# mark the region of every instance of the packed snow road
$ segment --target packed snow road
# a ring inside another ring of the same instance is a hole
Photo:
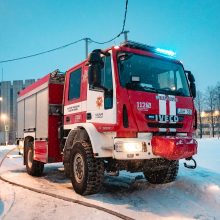
[[[45,169],[44,176],[40,178],[34,178],[26,174],[24,166],[22,164],[22,158],[12,156],[6,159],[2,165],[0,173],[2,177],[10,181],[47,192],[89,203],[112,210],[135,219],[220,219],[220,140],[214,139],[204,139],[199,141],[199,151],[197,156],[195,157],[198,163],[198,168],[194,170],[185,169],[181,163],[179,174],[177,180],[172,183],[161,185],[154,185],[150,184],[146,181],[141,173],[132,174],[125,172],[121,172],[119,177],[112,177],[106,176],[103,189],[99,194],[83,197],[75,193],[69,180],[65,178],[63,170],[62,164],[47,165]],[[118,218],[102,211],[71,203],[50,197],[45,195],[41,195],[22,188],[10,185],[1,181],[0,194],[0,218],[4,216],[4,219],[39,219],[56,219],[62,216],[63,219],[118,219]],[[7,151],[0,148],[1,155]]]

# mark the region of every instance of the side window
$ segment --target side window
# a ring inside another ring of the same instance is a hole
[[[80,98],[80,94],[81,82],[81,77],[82,69],[81,68],[74,71],[70,74],[69,85],[69,89],[68,100],[72,100],[75,99]]]
[[[103,58],[104,64],[104,69],[103,67],[102,72],[101,77],[102,75],[101,82],[102,86],[105,88],[104,97],[104,109],[111,109],[113,106],[113,87],[112,72],[111,61],[111,57],[109,56]]]
[[[177,87],[177,91],[179,89],[183,89],[184,88],[182,83],[183,81],[180,76],[179,72],[177,72],[176,75]]]
[[[102,70],[102,81],[101,79],[102,84],[106,89],[111,90],[113,89],[112,74],[111,62],[111,58],[109,55],[108,57],[104,57],[104,68]]]
[[[112,76],[111,57],[109,56],[104,56],[106,57],[102,57],[102,65],[98,64],[99,63],[91,65],[89,71],[89,77],[92,77],[88,80],[91,81],[91,84],[89,88],[91,90],[99,91],[104,93],[104,109],[109,109],[113,108],[113,80]]]

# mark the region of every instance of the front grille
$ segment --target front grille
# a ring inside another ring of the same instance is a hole
[[[149,122],[148,125],[150,128],[182,128],[183,126],[183,124],[182,123],[174,124],[159,123],[157,123]]]

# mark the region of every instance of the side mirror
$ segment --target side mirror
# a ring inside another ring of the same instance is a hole
[[[98,64],[94,64],[90,66],[89,69],[89,73],[88,71],[89,77],[89,86],[92,88],[96,87],[99,88],[101,87],[101,69],[102,69],[100,65]]]
[[[89,70],[88,75],[89,73],[89,86],[92,87],[101,87],[101,71],[104,65],[103,61],[101,57],[101,50],[97,49],[97,50],[92,51],[88,58]]]
[[[195,82],[195,80],[194,75],[190,72],[192,71],[184,71],[188,74],[188,78],[189,82]]]
[[[194,82],[192,83],[190,83],[190,88],[193,98],[196,98],[196,86]]]
[[[89,65],[96,64],[98,63],[103,65],[103,62],[101,56],[101,50],[99,49],[95,49],[97,50],[93,50],[89,55],[88,60]]]
[[[187,72],[188,79],[190,83],[190,87],[191,93],[193,98],[196,98],[196,90],[195,79],[194,75],[190,72],[192,71],[185,71],[186,74]]]

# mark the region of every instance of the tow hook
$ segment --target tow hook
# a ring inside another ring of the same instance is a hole
[[[194,158],[193,160],[193,157],[188,157],[190,158],[185,158],[185,160],[190,161],[192,160],[194,164],[195,165],[190,165],[186,163],[184,163],[184,166],[189,169],[195,169],[197,166],[197,164]]]

